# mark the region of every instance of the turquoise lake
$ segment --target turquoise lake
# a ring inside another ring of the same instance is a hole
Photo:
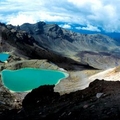
[[[6,69],[1,72],[2,80],[3,83],[5,87],[6,87],[10,90],[12,91],[19,92],[28,91],[38,87],[42,85],[52,85],[56,84],[62,79],[68,77],[68,74],[67,73],[55,70],[40,69],[32,68],[22,68],[24,69],[14,70],[6,70]]]
[[[0,61],[2,62],[6,61],[9,57],[10,55],[6,53],[0,53]]]

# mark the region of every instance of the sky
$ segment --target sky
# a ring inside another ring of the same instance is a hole
[[[27,22],[28,23],[35,23],[40,21],[51,22],[61,22],[65,23],[60,26],[66,28],[70,29],[72,24],[76,24],[81,25],[76,27],[76,29],[83,30],[100,31],[100,28],[107,32],[120,32],[120,0],[0,0],[0,22],[3,22],[9,24],[16,25],[20,25]]]

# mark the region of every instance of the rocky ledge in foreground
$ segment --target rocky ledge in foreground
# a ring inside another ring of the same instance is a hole
[[[22,103],[23,108],[18,110],[17,109],[11,110],[5,110],[0,113],[0,119],[3,120],[3,119],[10,120],[46,120],[50,119],[55,120],[68,120],[66,119],[73,120],[100,120],[107,119],[111,120],[115,119],[116,120],[120,119],[120,114],[119,116],[120,110],[120,82],[118,81],[114,82],[110,81],[98,80],[96,80],[90,84],[88,88],[68,94],[67,94],[60,96],[59,93],[55,93],[53,89],[55,87],[53,86],[42,86],[38,88],[33,90],[31,93],[27,94]]]

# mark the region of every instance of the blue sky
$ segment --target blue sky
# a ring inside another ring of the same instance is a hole
[[[65,28],[71,28],[71,24],[78,24],[83,26],[85,27],[77,26],[76,30],[77,29],[90,30],[96,31],[100,31],[99,27],[108,32],[120,32],[120,0],[0,0],[0,22],[4,22],[8,24],[19,25],[20,25],[26,22],[33,23],[40,21],[57,22],[64,22],[65,24],[60,25]]]

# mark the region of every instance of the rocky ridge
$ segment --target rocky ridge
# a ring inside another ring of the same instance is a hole
[[[37,22],[39,23],[32,24],[26,23],[20,26],[19,25],[19,29],[27,31],[38,43],[38,45],[44,48],[53,52],[61,55],[67,57],[71,58],[84,64],[88,64],[94,68],[103,69],[111,68],[111,67],[120,65],[120,57],[119,53],[120,51],[119,44],[116,43],[116,41],[107,36],[100,34],[83,34],[77,33],[67,30],[64,29],[55,24],[47,24],[43,22]]]

